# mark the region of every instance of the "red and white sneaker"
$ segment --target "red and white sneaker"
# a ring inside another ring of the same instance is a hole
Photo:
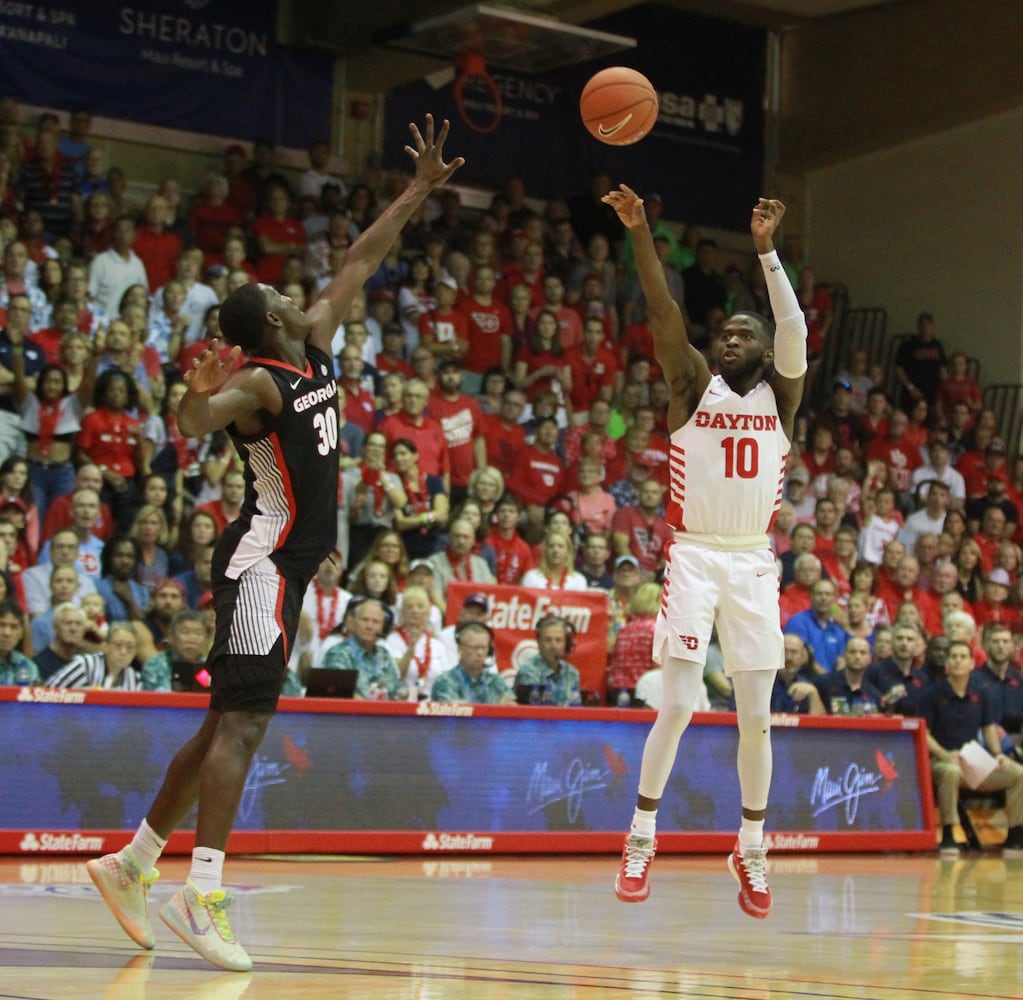
[[[654,838],[631,832],[626,838],[622,854],[622,858],[615,882],[615,893],[618,899],[624,902],[642,902],[650,896],[650,887],[647,880],[649,867],[656,850],[656,842]]]
[[[763,848],[748,848],[743,854],[740,849],[740,845],[737,840],[728,861],[729,870],[739,884],[738,902],[742,910],[750,916],[759,919],[767,918],[771,910],[772,900],[766,877],[766,862],[767,850]]]

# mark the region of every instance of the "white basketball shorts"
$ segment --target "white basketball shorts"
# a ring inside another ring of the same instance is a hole
[[[660,611],[656,624],[653,652],[654,659],[663,665],[671,658],[704,664],[714,625],[723,652],[725,675],[757,669],[779,669],[785,661],[778,602],[779,580],[774,554],[766,548],[753,551],[724,551],[676,541],[669,549]]]

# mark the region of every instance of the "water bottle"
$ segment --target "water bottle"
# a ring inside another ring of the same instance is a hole
[[[23,664],[17,667],[15,675],[15,684],[18,686],[30,686],[32,683],[31,671],[27,665]]]

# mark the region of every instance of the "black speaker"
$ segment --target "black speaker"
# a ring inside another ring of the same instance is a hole
[[[576,630],[574,625],[564,617],[555,615],[549,615],[542,618],[536,623],[535,630],[536,638],[539,641],[541,631],[546,627],[555,624],[559,624],[563,627],[565,634],[565,654],[566,656],[574,650]]]

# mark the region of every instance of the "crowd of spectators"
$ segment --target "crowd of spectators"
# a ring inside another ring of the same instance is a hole
[[[341,658],[376,663],[373,697],[427,698],[439,676],[468,662],[473,668],[436,689],[499,702],[513,697],[516,678],[479,681],[485,634],[475,628],[445,639],[442,624],[450,581],[501,583],[556,590],[598,588],[609,598],[608,689],[616,703],[657,704],[651,630],[669,530],[663,516],[668,484],[667,388],[655,359],[628,235],[601,199],[612,179],[596,170],[586,191],[540,205],[516,177],[506,178],[482,212],[465,209],[457,190],[444,189],[410,221],[338,330],[334,342],[341,420],[337,551],[310,586],[285,693],[301,693],[306,668]],[[303,173],[277,167],[272,144],[232,145],[189,200],[175,178],[150,178],[150,197],[134,205],[121,170],[104,165],[86,110],[73,111],[68,132],[52,114],[25,128],[12,101],[0,103],[0,612],[0,680],[151,689],[199,689],[208,684],[210,558],[218,535],[241,510],[246,484],[227,435],[188,439],[175,426],[183,374],[218,333],[219,305],[233,288],[255,280],[275,285],[300,305],[311,303],[337,270],[349,246],[407,181],[401,173],[369,172],[354,182],[334,172],[327,144],[313,142]],[[776,710],[844,714],[919,711],[944,670],[943,643],[968,641],[980,681],[996,693],[1007,750],[1017,747],[1023,675],[1016,666],[1023,626],[1023,462],[1010,454],[961,352],[947,354],[926,311],[894,360],[895,399],[863,351],[849,351],[837,373],[820,368],[827,337],[833,337],[831,297],[789,238],[782,259],[809,322],[810,377],[830,384],[807,396],[824,402],[801,412],[772,537],[778,557],[786,662],[776,686]],[[644,203],[669,285],[686,316],[692,344],[711,359],[720,325],[737,308],[770,313],[760,269],[729,260],[693,225],[679,233],[663,220],[660,196],[648,192]],[[551,636],[547,670],[564,704],[579,703],[567,636]],[[729,708],[729,689],[718,656],[708,658],[707,708]],[[479,600],[455,610],[461,623],[479,623]],[[1011,656],[992,659],[1005,634],[1012,637]]]

